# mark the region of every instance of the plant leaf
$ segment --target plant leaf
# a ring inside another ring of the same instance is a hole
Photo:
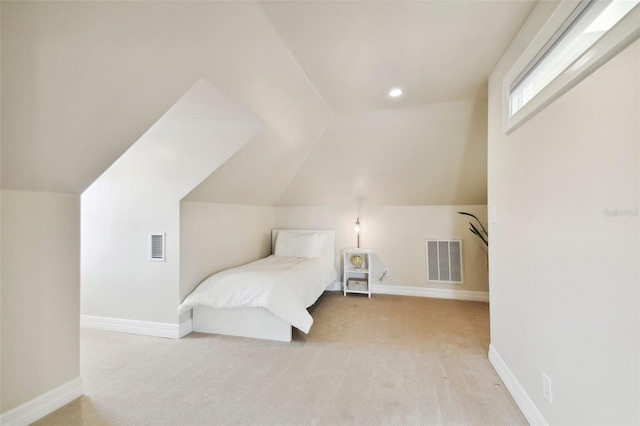
[[[488,248],[488,241],[478,230],[470,221],[469,225],[470,223],[471,229],[470,227],[471,232],[478,236],[484,243]]]
[[[484,226],[482,224],[480,220],[474,215],[470,213],[464,212],[457,212],[458,214],[465,215],[469,216],[475,219],[478,223],[486,236],[488,237],[488,233]],[[483,239],[484,241],[484,238]]]

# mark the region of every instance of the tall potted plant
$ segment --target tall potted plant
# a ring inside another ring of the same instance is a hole
[[[486,229],[475,215],[467,212],[456,212],[459,214],[468,216],[472,217],[476,221],[480,228],[480,230],[475,226],[473,222],[469,222],[470,227],[469,230],[474,234],[480,238],[484,244],[488,247],[488,233]]]

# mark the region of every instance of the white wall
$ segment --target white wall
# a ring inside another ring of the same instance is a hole
[[[373,284],[485,292],[488,291],[486,247],[468,230],[468,220],[455,212],[464,211],[476,214],[486,226],[486,206],[362,206],[354,207],[275,207],[275,228],[312,229],[334,229],[336,233],[336,265],[340,268],[341,262],[340,256],[342,249],[356,246],[356,236],[353,229],[356,217],[360,216],[361,226],[361,247],[371,248],[374,252],[374,276],[380,277],[384,268],[389,268],[389,275],[380,281],[376,278]],[[463,239],[464,273],[464,284],[426,283],[425,242],[426,238]]]
[[[269,206],[256,206],[228,205],[182,201],[180,217],[181,230],[180,291],[180,300],[184,299],[203,279],[216,272],[253,261],[271,255],[271,232],[274,220],[274,208]]]
[[[80,199],[79,195],[69,194],[3,190],[1,196],[2,268],[1,272],[2,336],[1,412],[4,413],[79,377],[79,337]]]
[[[180,289],[180,200],[263,128],[263,123],[237,103],[201,79],[121,157],[82,194],[82,315],[176,324]],[[149,260],[149,233],[166,232],[166,262],[153,262]]]
[[[336,269],[341,270],[341,249],[356,246],[356,236],[353,229],[356,216],[361,215],[361,246],[374,249],[374,275],[378,278],[387,267],[391,273],[382,281],[374,280],[374,285],[397,286],[416,288],[416,294],[426,289],[470,291],[484,293],[488,292],[487,253],[485,246],[468,231],[468,220],[455,212],[466,211],[475,214],[486,224],[486,206],[362,206],[359,213],[357,208],[337,207],[283,207],[228,205],[182,201],[181,206],[181,276],[180,299],[184,298],[195,286],[212,273],[266,256],[271,253],[270,231],[274,228],[295,229],[333,229],[336,233]],[[464,284],[426,283],[425,242],[426,238],[451,238],[463,240],[464,260]]]
[[[638,220],[639,192],[640,42],[636,42],[510,135],[502,133],[502,78],[545,18],[545,13],[534,13],[521,36],[505,55],[491,76],[489,90],[489,205],[497,208],[497,222],[490,227],[491,344],[521,388],[523,401],[530,404],[531,420],[565,425],[632,424],[639,423],[639,252],[639,231]],[[552,379],[553,404],[548,404],[542,394],[542,372]],[[607,211],[628,210],[628,216],[609,216]]]

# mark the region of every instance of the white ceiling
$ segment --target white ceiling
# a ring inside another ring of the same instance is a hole
[[[269,126],[192,192],[187,199],[264,205],[338,203],[355,196],[379,203],[408,204],[474,203],[486,199],[486,137],[476,123],[489,74],[532,8],[534,1],[395,1],[361,2],[301,1],[272,2],[2,2],[2,34],[2,188],[80,193],[147,130],[194,82],[202,78],[247,107]],[[433,169],[420,167],[420,155],[437,155],[443,169],[450,170],[457,184],[438,188]],[[343,173],[352,163],[343,153],[366,149],[369,159]],[[401,86],[406,94],[397,100],[385,95],[392,86]],[[370,127],[365,123],[378,117],[393,117]],[[448,118],[441,123],[434,119],[446,109]]]
[[[486,98],[433,104],[417,107],[399,108],[338,115],[327,129],[278,201],[278,205],[438,205],[486,204],[487,108]]]
[[[366,111],[404,106],[420,105],[486,96],[486,83],[490,73],[528,15],[533,5],[532,1],[448,1],[337,1],[263,2],[261,6],[313,85],[335,113]],[[387,96],[389,89],[398,86],[406,92],[401,99],[393,100]]]

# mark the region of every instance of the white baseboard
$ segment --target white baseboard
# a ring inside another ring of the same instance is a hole
[[[25,426],[37,421],[58,409],[83,395],[82,381],[80,376],[70,381],[27,402],[0,415],[0,425]]]
[[[372,293],[424,297],[448,299],[472,301],[489,302],[489,293],[481,291],[473,291],[449,289],[441,289],[420,287],[398,286],[393,285],[373,284],[372,287]]]
[[[342,289],[342,282],[339,280],[337,280],[330,284],[326,287],[326,291],[341,291]]]
[[[510,370],[493,345],[489,345],[488,359],[491,363],[530,425],[535,425],[546,426],[548,423],[517,379]]]
[[[178,339],[188,333],[191,326],[189,320],[179,324],[165,323],[125,319],[86,315],[81,315],[80,322],[81,327],[95,329],[158,337]],[[183,334],[187,329],[187,333]]]

